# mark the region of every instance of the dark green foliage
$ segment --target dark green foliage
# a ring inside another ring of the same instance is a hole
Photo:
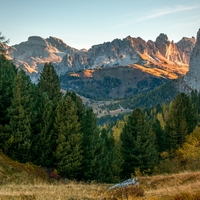
[[[9,117],[7,111],[11,104],[11,99],[13,95],[13,86],[15,77],[17,73],[17,70],[15,66],[2,55],[0,55],[0,124],[4,125],[9,123]]]
[[[67,91],[66,96],[70,96],[72,100],[73,100],[76,105],[77,111],[78,120],[81,124],[82,122],[82,120],[85,114],[85,107],[82,102],[81,98],[78,96],[77,96],[75,92],[71,92]]]
[[[30,155],[31,145],[32,133],[31,126],[32,104],[33,100],[30,94],[31,89],[31,85],[30,78],[26,75],[24,71],[20,70],[17,75],[14,82],[13,95],[12,102],[10,107],[8,111],[10,118],[10,122],[8,128],[10,135],[9,142],[10,140],[11,145],[9,149],[8,154],[13,158],[20,161],[21,162],[27,162],[31,160],[31,153]]]
[[[62,97],[59,79],[57,74],[56,73],[56,72],[51,64],[46,63],[44,66],[43,70],[41,74],[40,79],[38,83],[38,89],[40,94],[47,93],[49,100],[51,100],[56,106],[56,104],[61,98]]]
[[[86,96],[93,99],[101,99],[110,98],[110,93],[113,88],[119,88],[122,83],[120,79],[107,76],[104,77],[103,80],[99,80],[93,79],[87,81],[83,81],[79,79],[75,78],[71,78],[71,76],[66,75],[61,77],[62,83],[62,87],[67,89],[69,88],[73,88],[73,90],[78,91],[78,93],[84,96]],[[73,83],[67,83],[71,81],[72,81],[73,79]]]
[[[49,100],[48,96],[46,93],[42,93],[44,94],[39,98],[38,96],[39,101],[37,105],[38,105],[38,113],[37,117],[38,119],[37,124],[35,124],[36,129],[36,133],[34,134],[32,152],[33,157],[33,161],[35,164],[47,167],[51,167],[54,165],[53,154],[53,146],[55,150],[56,143],[53,137],[53,131],[52,133],[53,127],[53,121],[54,117],[53,112],[53,104],[51,100]]]
[[[100,167],[99,165],[101,153],[102,145],[100,140],[99,131],[97,127],[97,118],[96,116],[91,108],[90,108],[86,110],[86,111],[82,121],[83,141],[83,170],[82,168],[83,174],[82,173],[83,177],[85,180],[94,180],[99,178],[100,171]]]
[[[151,172],[152,169],[156,164],[158,160],[158,154],[156,150],[156,137],[149,124],[145,122],[144,115],[140,109],[135,109],[131,115],[129,116],[128,120],[125,124],[125,125],[121,134],[121,139],[122,143],[121,148],[122,158],[123,156],[124,162],[122,168],[122,176],[128,178],[132,173],[133,175],[135,171],[138,167],[142,173],[146,173]]]
[[[83,96],[93,99],[98,100],[115,99],[131,97],[134,95],[152,90],[157,87],[165,83],[167,79],[153,77],[153,76],[140,81],[140,77],[138,81],[137,78],[130,77],[128,71],[129,71],[128,67],[122,67],[122,71],[118,71],[120,68],[112,69],[114,70],[112,74],[107,74],[106,69],[102,69],[101,72],[97,72],[97,69],[94,73],[94,76],[89,78],[82,78],[82,72],[77,72],[81,78],[72,76],[68,73],[61,77],[61,84],[62,88],[66,89],[66,90],[70,88]],[[123,70],[127,70],[124,74]],[[122,73],[120,76],[119,73]]]
[[[167,140],[166,135],[160,124],[159,120],[157,118],[154,123],[152,125],[152,129],[156,136],[157,140],[158,151],[161,152],[168,150],[168,147],[166,141]]]
[[[7,141],[9,140],[10,135],[7,129],[7,127],[0,124],[0,149],[4,151],[4,153],[7,153],[8,145]]]
[[[36,131],[35,132],[35,136],[33,141],[34,145],[33,149],[34,159],[34,163],[49,167],[54,165],[53,153],[56,149],[57,145],[56,144],[57,136],[53,132],[55,116],[55,111],[57,106],[59,102],[62,98],[62,95],[58,76],[54,68],[51,64],[46,63],[41,74],[40,79],[37,86],[37,106],[36,110],[38,110],[37,116],[37,120],[35,124]],[[39,158],[38,155],[42,155]]]
[[[102,158],[102,162],[101,180],[103,182],[109,182],[111,183],[118,182],[120,179],[121,166],[123,161],[121,156],[120,149],[120,144],[115,141],[111,130],[103,128],[101,132],[101,137],[103,144],[102,154],[103,154]]]
[[[173,150],[180,146],[184,142],[187,135],[193,131],[197,123],[197,113],[194,108],[193,104],[192,104],[190,99],[186,94],[182,93],[178,95],[177,95],[175,99],[172,102],[170,106],[169,118],[166,124],[166,128],[165,129],[168,136],[168,142],[169,150]]]
[[[138,94],[136,94],[130,97],[122,99],[120,102],[120,104],[123,108],[132,109],[139,108],[144,109],[142,108],[147,108],[149,109],[154,107],[159,103],[170,103],[170,101],[172,101],[179,92],[176,88],[175,86],[176,84],[176,80],[175,80],[168,82],[157,87],[149,92],[142,92]],[[109,108],[111,110],[119,108],[119,103],[118,103],[107,106],[107,108]]]
[[[59,173],[63,176],[69,178],[74,178],[79,179],[80,176],[83,157],[82,156],[82,134],[80,131],[80,123],[78,122],[77,111],[75,104],[72,100],[70,96],[68,96],[60,101],[56,110],[56,114],[54,126],[54,133],[57,137],[57,147],[54,153],[55,160],[56,164],[56,167]]]

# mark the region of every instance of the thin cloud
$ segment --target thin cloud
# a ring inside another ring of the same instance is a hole
[[[143,21],[155,18],[166,15],[174,13],[181,12],[185,11],[192,10],[199,8],[199,6],[194,6],[186,7],[180,5],[180,6],[175,7],[177,8],[165,8],[160,10],[156,10],[151,14],[139,19],[138,21]]]
[[[114,28],[122,27],[134,24],[138,22],[146,21],[149,20],[157,18],[162,16],[169,15],[169,14],[181,12],[186,11],[193,10],[199,8],[199,5],[193,6],[186,6],[188,7],[180,5],[173,8],[169,8],[169,7],[157,10],[155,10],[151,13],[148,15],[141,18],[135,19],[134,21],[127,23],[115,26]]]

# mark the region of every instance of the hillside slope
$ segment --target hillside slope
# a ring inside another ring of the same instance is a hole
[[[3,185],[9,183],[9,184],[14,183],[19,183],[28,184],[33,183],[39,181],[39,182],[43,182],[47,181],[47,173],[41,168],[34,165],[28,163],[26,164],[22,164],[16,161],[14,161],[2,153],[0,151],[0,185]]]

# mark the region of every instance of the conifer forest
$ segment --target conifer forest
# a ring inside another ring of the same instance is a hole
[[[199,150],[200,138],[199,133],[200,95],[197,91],[193,91],[189,96],[183,93],[177,94],[175,98],[168,104],[158,104],[152,108],[137,107],[129,115],[125,115],[123,119],[109,124],[98,125],[98,120],[92,109],[84,105],[81,99],[75,92],[67,91],[64,94],[61,90],[59,78],[51,63],[46,63],[41,74],[38,84],[33,84],[27,74],[22,70],[16,68],[14,64],[2,55],[0,57],[0,148],[2,152],[14,160],[24,163],[29,162],[47,169],[55,169],[60,176],[73,180],[105,182],[110,183],[118,182],[139,174],[148,175],[163,173],[177,172],[183,170],[200,170],[200,148]]]

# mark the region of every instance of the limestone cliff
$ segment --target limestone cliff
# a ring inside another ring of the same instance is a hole
[[[197,34],[197,38],[195,46],[191,54],[189,65],[189,70],[187,74],[181,79],[180,79],[179,83],[179,87],[180,91],[185,92],[191,92],[191,90],[198,90],[196,91],[200,92],[200,75],[199,77],[200,71],[200,28]]]
[[[16,65],[21,67],[29,73],[33,81],[37,82],[41,71],[45,62],[50,62],[54,65],[58,75],[63,75],[67,72],[75,72],[87,69],[95,69],[122,66],[130,66],[142,70],[143,72],[152,74],[159,77],[170,79],[175,79],[183,75],[188,71],[188,67],[190,55],[195,43],[195,38],[184,38],[180,41],[178,43],[170,42],[166,34],[161,33],[154,42],[150,40],[146,42],[141,37],[133,38],[129,36],[123,39],[116,39],[111,42],[106,42],[102,44],[92,46],[88,51],[84,49],[82,50],[78,50],[69,46],[59,39],[54,37],[50,37],[46,39],[36,36],[32,36],[28,38],[28,41],[12,46],[9,51],[11,57],[14,61]]]

